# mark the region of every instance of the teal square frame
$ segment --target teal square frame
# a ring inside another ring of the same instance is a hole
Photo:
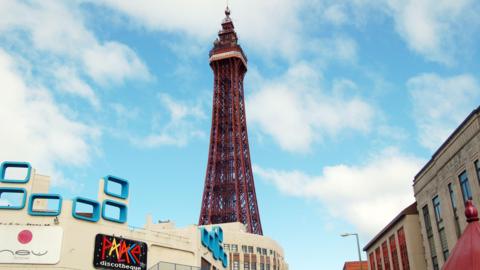
[[[111,200],[106,199],[103,203],[102,208],[102,218],[106,220],[118,223],[125,223],[127,220],[127,207],[125,204]],[[120,214],[119,219],[117,219],[107,216],[106,211],[106,206],[110,206],[119,208],[120,212]]]
[[[108,175],[104,177],[104,193],[107,195],[121,199],[127,199],[129,195],[129,182],[126,180],[115,176],[109,175]],[[110,191],[108,187],[110,182],[113,182],[121,185],[121,190],[120,194],[115,193]]]
[[[31,175],[31,166],[29,162],[4,161],[6,162],[2,162],[1,166],[0,179],[0,183],[24,184],[29,182]],[[27,174],[25,178],[26,179],[7,179],[5,178],[6,170],[9,168],[23,168],[27,169]]]
[[[80,197],[77,197],[72,200],[72,215],[74,218],[86,221],[93,222],[98,222],[100,218],[100,203],[94,200],[89,199]],[[81,215],[76,211],[78,202],[79,203],[89,205],[93,207],[92,216],[90,217],[85,215]]]
[[[23,197],[19,206],[0,206],[0,209],[7,210],[20,210],[24,208],[26,203],[27,193],[26,189],[22,188],[4,187],[0,187],[0,197],[2,193],[22,193],[23,195]]]
[[[61,195],[57,194],[48,194],[38,193],[36,194],[31,194],[30,197],[28,205],[28,214],[32,216],[58,216],[61,214],[62,204],[63,200]],[[37,199],[45,199],[58,200],[58,208],[54,211],[43,211],[45,212],[39,211],[34,211],[33,208],[34,201]]]

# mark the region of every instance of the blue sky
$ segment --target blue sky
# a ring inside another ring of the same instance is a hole
[[[250,62],[245,82],[250,145],[263,230],[283,246],[291,269],[341,269],[345,260],[356,260],[355,239],[338,236],[345,232],[360,232],[362,246],[403,208],[413,201],[412,181],[415,174],[456,126],[480,103],[480,71],[479,58],[480,2],[473,0],[363,0],[347,1],[231,0],[230,7],[240,42]],[[77,195],[96,197],[97,179],[110,173],[131,181],[130,225],[143,226],[145,214],[151,213],[155,219],[172,219],[181,227],[198,222],[209,138],[213,78],[208,62],[208,54],[224,16],[225,2],[220,0],[190,1],[185,0],[139,1],[0,1],[0,114],[2,118],[0,137],[0,160],[28,160],[43,174],[51,175],[55,190],[70,198]]]

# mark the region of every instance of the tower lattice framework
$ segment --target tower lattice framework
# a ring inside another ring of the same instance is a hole
[[[263,235],[257,201],[250,157],[246,120],[243,81],[247,68],[247,59],[242,49],[238,43],[238,38],[227,6],[226,17],[222,23],[222,27],[210,53],[210,65],[214,74],[214,86],[212,119],[209,152],[199,225],[218,224],[238,221],[246,225],[248,232]]]

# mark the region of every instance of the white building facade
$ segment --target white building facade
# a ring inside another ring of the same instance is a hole
[[[235,223],[201,227],[194,225],[183,228],[176,228],[172,222],[153,223],[148,216],[144,228],[131,228],[127,223],[129,181],[113,176],[106,176],[100,180],[98,199],[78,197],[68,200],[57,194],[49,193],[50,177],[37,174],[27,162],[4,162],[1,169],[0,186],[0,249],[0,269],[82,269],[185,270],[250,269],[289,269],[283,259],[283,250],[276,242],[267,237],[246,233],[242,223]],[[261,246],[273,254],[258,255],[259,267],[237,268],[238,256],[225,249],[226,243],[235,243],[241,247],[243,242]],[[21,179],[9,179],[7,171],[18,169],[25,171]],[[260,262],[264,262],[264,268],[260,268]],[[270,268],[266,268],[267,262]]]

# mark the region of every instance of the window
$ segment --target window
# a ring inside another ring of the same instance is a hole
[[[382,245],[382,253],[384,265],[384,269],[387,270],[391,270],[390,267],[390,261],[389,257],[388,250],[387,242],[385,240]]]
[[[267,255],[267,249],[263,248],[262,250],[262,254],[265,255]]]
[[[380,247],[378,247],[375,251],[376,258],[377,270],[383,270],[382,267],[382,263],[381,256]]]
[[[248,270],[250,269],[249,265],[250,267],[250,263],[248,262],[244,262],[244,270]]]
[[[477,174],[477,179],[480,183],[480,161],[478,160],[475,161],[475,166]]]
[[[240,247],[242,247],[242,251],[243,253],[247,253],[247,246],[243,245]]]
[[[260,270],[265,270],[265,266],[264,263],[260,263]]]
[[[445,229],[446,228],[442,227],[439,230],[440,242],[442,249],[442,253],[445,261],[446,261],[449,255],[448,244]]]
[[[392,266],[393,270],[400,270],[399,261],[398,255],[396,242],[395,239],[395,235],[391,235],[389,239],[390,246],[390,250],[392,262]]]
[[[425,225],[427,236],[429,236],[433,234],[432,229],[431,222],[429,214],[428,205],[426,205],[422,208],[424,219]]]
[[[201,260],[201,270],[210,270],[211,268],[211,264],[206,260],[202,257]]]
[[[409,270],[409,264],[408,253],[407,248],[405,235],[403,227],[401,227],[397,232],[398,241],[400,250],[401,259],[403,270]]]
[[[435,196],[432,200],[434,208],[435,216],[437,224],[443,221],[441,213],[440,200],[438,196]]]
[[[239,270],[239,261],[233,261],[233,265],[232,263],[233,268],[231,269],[235,270]]]
[[[376,270],[375,263],[374,253],[372,251],[369,255],[369,259],[370,267],[371,270]]]
[[[445,262],[449,254],[448,245],[446,237],[445,229],[442,216],[441,215],[441,209],[440,200],[438,196],[435,196],[432,200],[434,207],[435,217],[439,234],[440,238],[440,243]]]
[[[230,245],[228,244],[224,244],[224,249],[225,251],[229,251],[230,249]]]
[[[459,238],[461,234],[460,230],[459,219],[457,212],[457,206],[456,195],[454,187],[451,182],[450,184],[449,182],[448,186],[451,202],[452,209],[453,209],[455,225],[457,239]]]
[[[234,252],[238,252],[238,245],[236,244],[232,244],[231,247],[231,251]]]
[[[382,260],[380,253],[380,248],[379,246],[376,250],[375,248],[375,258],[377,262],[377,270],[383,270],[382,265]]]
[[[270,270],[270,264],[266,264],[266,270]]]
[[[251,270],[257,270],[257,266],[256,268],[257,265],[256,262],[252,262],[251,265]]]
[[[433,257],[432,259],[433,267],[434,270],[439,270],[439,267],[437,257]]]
[[[434,270],[438,270],[438,261],[437,261],[435,245],[433,237],[433,233],[428,207],[428,205],[425,205],[422,209],[425,225],[425,227],[429,244],[432,262],[434,269]],[[400,240],[399,243],[400,245]]]
[[[464,203],[469,199],[472,198],[470,186],[468,180],[467,172],[465,171],[463,171],[459,176],[460,185],[462,192]]]
[[[262,249],[260,247],[256,247],[258,248],[256,249],[258,254],[261,254],[262,253]]]
[[[253,253],[253,246],[248,246],[248,253]]]

